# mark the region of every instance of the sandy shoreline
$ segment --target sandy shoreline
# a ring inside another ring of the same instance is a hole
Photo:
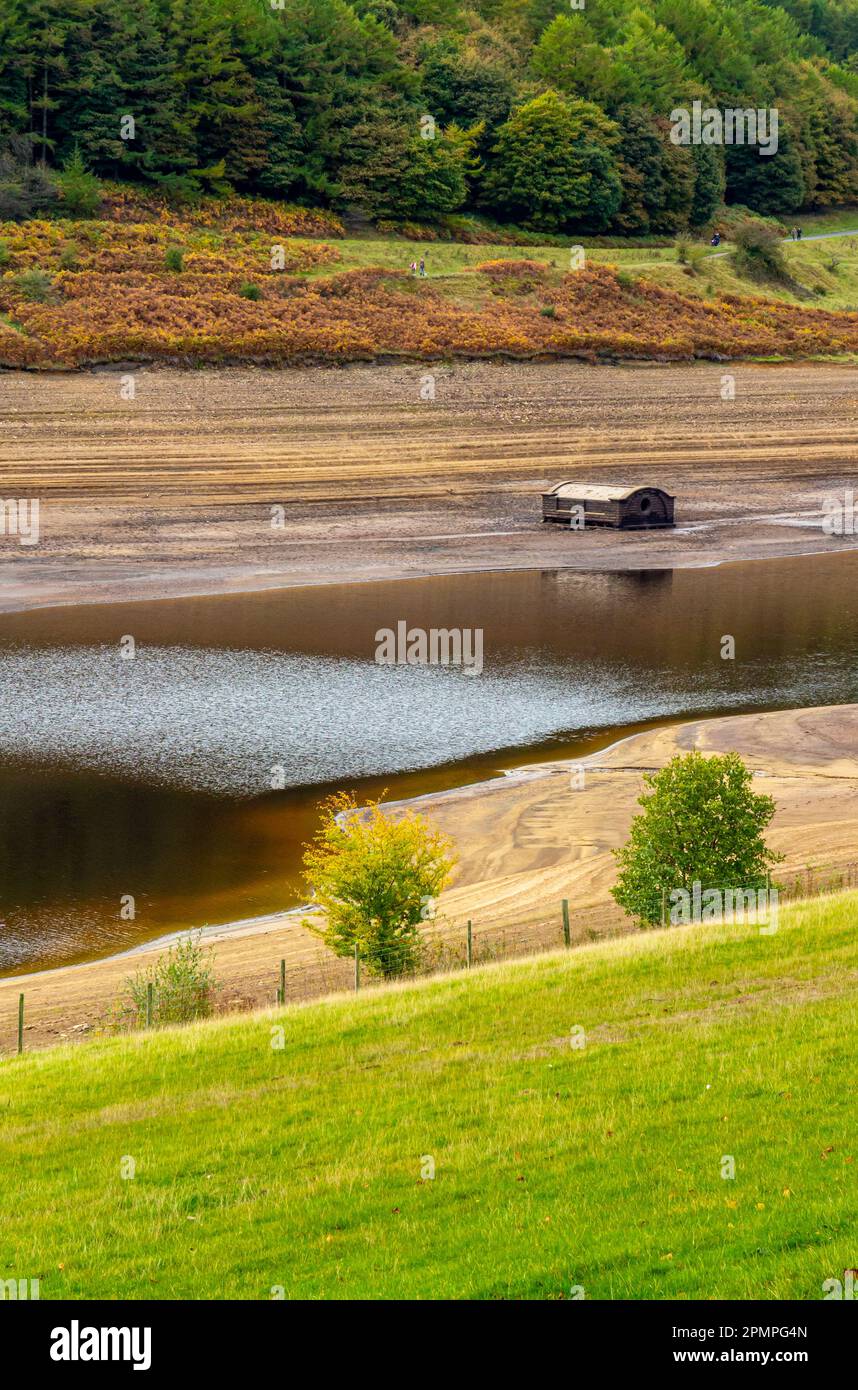
[[[608,894],[615,877],[612,849],[624,841],[646,770],[663,765],[675,752],[698,748],[711,753],[736,748],[758,775],[760,789],[774,797],[778,808],[769,839],[785,856],[784,875],[809,865],[848,873],[858,866],[858,704],[687,721],[631,735],[575,765],[563,762],[523,766],[506,777],[417,798],[408,805],[427,814],[454,839],[460,858],[453,885],[441,897],[438,922],[427,933],[436,946],[459,949],[467,919],[473,920],[476,946],[507,951],[560,943],[560,901],[570,900],[574,944],[633,929]],[[220,1008],[239,1010],[274,1003],[281,958],[286,960],[288,1001],[350,987],[351,965],[330,957],[300,923],[305,914],[299,909],[207,931],[221,985]],[[26,996],[26,1047],[39,1047],[82,1038],[97,1030],[134,970],[154,959],[166,943],[162,940],[104,960],[0,980],[0,1051],[13,1047],[19,992]],[[570,767],[584,767],[584,787],[570,777]]]
[[[732,560],[853,549],[854,536],[824,536],[819,528],[824,499],[855,485],[858,407],[854,368],[819,365],[618,367],[547,364],[435,366],[433,401],[421,401],[422,369],[410,366],[291,370],[139,371],[134,402],[120,400],[117,373],[42,378],[4,373],[0,398],[0,497],[40,498],[40,544],[24,548],[13,535],[0,534],[0,612],[43,606],[163,598],[509,569],[637,570],[708,565]],[[539,496],[546,486],[568,475],[595,482],[655,483],[676,494],[678,527],[670,532],[619,533],[594,530],[576,534],[541,522]],[[734,382],[735,399],[720,398],[725,374]]]

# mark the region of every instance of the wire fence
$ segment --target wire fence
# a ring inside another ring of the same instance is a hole
[[[288,966],[281,959],[279,975],[273,968],[262,981],[257,973],[230,981],[229,987],[219,993],[219,1008],[230,1011],[270,1004],[302,1002],[345,991],[374,989],[396,979],[418,979],[495,962],[628,935],[639,929],[619,906],[612,901],[579,906],[562,899],[554,911],[538,910],[514,927],[468,922],[462,925],[439,924],[426,932],[419,960],[402,971],[392,969],[402,957],[395,951],[388,963],[392,972],[389,976],[358,957],[341,958],[327,952],[316,959]],[[781,903],[858,888],[858,861],[836,866],[804,866],[779,872],[771,881]]]
[[[316,956],[273,957],[269,966],[255,966],[208,991],[208,1004],[214,1014],[234,1014],[272,1005],[284,1006],[351,991],[359,992],[379,988],[392,981],[414,980],[539,953],[632,934],[638,929],[617,903],[604,902],[578,907],[565,898],[552,910],[537,910],[513,927],[497,925],[433,923],[425,933],[416,952],[410,960],[400,943],[367,958],[357,949],[347,957],[337,956],[320,945]],[[823,896],[858,887],[858,861],[832,866],[805,866],[779,871],[771,882],[781,903]],[[25,1013],[25,995],[20,993],[17,1004],[17,1052],[24,1051],[25,1016],[29,1032],[39,1021]],[[151,984],[147,989],[145,1008],[136,1026],[157,1027],[156,1002]],[[110,1029],[106,1009],[102,1028],[86,1028],[87,1034]],[[60,1038],[74,1036],[75,1025],[70,1020]],[[10,1049],[11,1037],[0,1048],[4,1052]],[[54,1000],[52,1023],[57,1016]]]

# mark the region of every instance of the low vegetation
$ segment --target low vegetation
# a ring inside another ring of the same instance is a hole
[[[348,238],[333,215],[240,198],[215,199],[175,215],[161,197],[110,188],[97,219],[47,218],[0,225],[0,366],[54,368],[114,361],[291,363],[364,361],[397,355],[409,359],[566,356],[587,360],[626,358],[665,360],[723,357],[803,357],[858,352],[858,316],[829,311],[858,304],[858,259],[851,241],[787,245],[785,253],[804,302],[783,282],[750,280],[730,255],[711,256],[697,243],[675,247],[588,248],[583,269],[570,269],[569,246],[516,247],[450,243],[421,244],[389,237]],[[408,266],[425,256],[428,277],[412,277]],[[806,300],[825,295],[826,311],[808,307]]]
[[[214,991],[217,987],[212,952],[203,948],[197,935],[182,938],[159,957],[153,965],[137,972],[128,980],[126,997],[120,1001],[113,1020],[115,1026],[128,1028],[183,1023],[207,1017],[212,1013]]]
[[[40,1278],[41,1298],[569,1298],[574,1289],[590,1299],[821,1299],[823,1283],[858,1265],[856,1150],[851,1093],[858,948],[855,893],[785,909],[774,937],[750,927],[686,926],[319,1004],[132,1035],[7,1060],[0,1065],[0,1156],[5,1174],[0,1262],[4,1277]]]
[[[734,235],[736,264],[739,270],[756,280],[789,283],[789,276],[781,237],[775,229],[761,222],[749,220],[738,225]]]

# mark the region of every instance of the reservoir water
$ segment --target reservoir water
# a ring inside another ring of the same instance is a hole
[[[673,571],[603,574],[569,571],[509,572],[117,605],[46,609],[0,617],[0,972],[9,973],[104,955],[179,928],[226,922],[301,903],[300,847],[314,830],[318,800],[337,787],[397,799],[490,777],[523,761],[585,754],[649,723],[703,714],[848,702],[858,699],[858,556],[846,553]],[[376,664],[377,633],[402,621],[416,629],[481,629],[484,669],[478,675],[456,667]],[[125,894],[136,899],[136,920],[122,921],[119,907]]]

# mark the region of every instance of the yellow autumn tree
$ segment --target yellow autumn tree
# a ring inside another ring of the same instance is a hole
[[[422,817],[411,812],[395,817],[385,812],[377,801],[360,808],[352,794],[338,793],[321,804],[322,823],[313,841],[304,849],[304,878],[314,905],[324,917],[324,924],[304,923],[339,956],[352,956],[357,945],[361,960],[371,972],[390,979],[411,969],[419,962],[421,943],[420,925],[431,913],[432,902],[448,881],[455,860],[450,840]]]

